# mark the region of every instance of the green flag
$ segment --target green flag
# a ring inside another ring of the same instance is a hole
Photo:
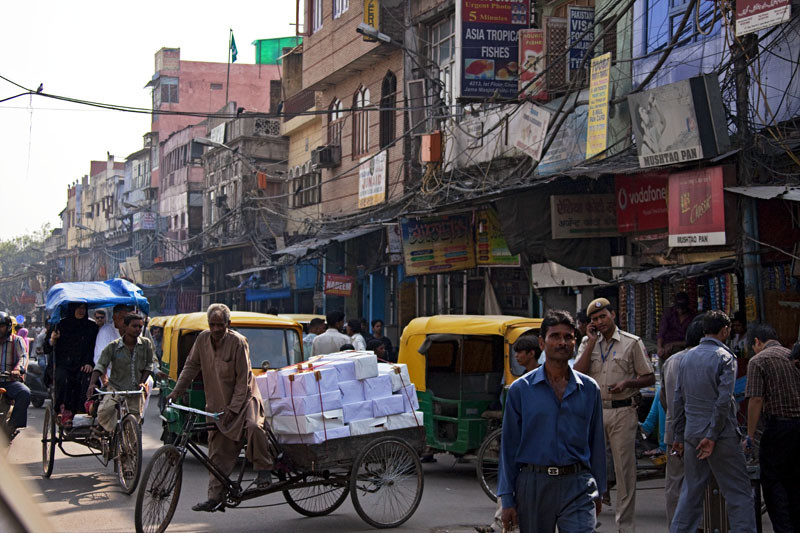
[[[234,36],[232,32],[231,31],[230,41],[230,45],[231,63],[235,63],[237,59],[238,51],[236,45]]]

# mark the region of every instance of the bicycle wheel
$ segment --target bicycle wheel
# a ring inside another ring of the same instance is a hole
[[[417,451],[404,441],[393,437],[381,437],[362,449],[352,467],[350,483],[350,490],[354,508],[364,521],[376,528],[391,528],[399,526],[411,517],[419,505],[422,495],[424,482],[422,468]]]
[[[115,466],[119,483],[125,494],[131,494],[135,489],[141,473],[142,454],[141,429],[135,415],[127,414],[121,420],[116,430],[115,441]]]
[[[143,482],[138,491],[135,509],[135,527],[137,533],[161,533],[166,530],[174,514],[179,499],[182,481],[182,455],[174,445],[165,445],[156,452],[145,469]]]
[[[318,483],[311,486],[286,490],[282,492],[290,507],[300,514],[310,517],[324,516],[339,508],[346,499],[349,492],[349,485],[331,481],[324,476],[311,474],[303,477],[302,482]]]
[[[476,472],[482,489],[493,502],[497,500],[497,491],[500,447],[502,428],[498,428],[492,432],[485,438],[478,451],[477,456]]]
[[[51,476],[54,466],[54,458],[56,442],[56,433],[55,418],[51,406],[49,405],[45,408],[44,415],[42,441],[42,455],[43,477],[48,478]]]

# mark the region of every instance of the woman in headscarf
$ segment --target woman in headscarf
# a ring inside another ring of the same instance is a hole
[[[18,329],[17,335],[21,337],[26,344],[27,348],[27,352],[29,357],[29,360],[32,355],[31,352],[31,345],[32,339],[28,337],[28,331],[25,327]]]
[[[71,422],[73,415],[82,409],[83,401],[83,393],[86,389],[86,379],[93,369],[93,357],[98,328],[96,324],[88,318],[87,305],[82,303],[69,304],[67,316],[58,323],[51,334],[45,341],[45,352],[53,351],[53,358],[55,369],[55,408],[64,424]]]

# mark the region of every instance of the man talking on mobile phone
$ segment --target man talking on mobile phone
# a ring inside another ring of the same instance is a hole
[[[653,385],[655,381],[653,369],[643,343],[639,337],[619,329],[615,323],[616,315],[607,299],[599,297],[590,303],[586,310],[590,325],[578,351],[579,355],[573,369],[588,375],[596,380],[600,388],[602,400],[605,440],[613,458],[618,493],[615,514],[618,531],[626,533],[635,531],[634,519],[636,486],[636,465],[635,444],[638,421],[636,409],[640,395],[639,389]]]

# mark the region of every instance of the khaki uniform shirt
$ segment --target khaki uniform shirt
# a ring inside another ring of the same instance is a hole
[[[621,393],[611,394],[608,388],[620,381],[633,379],[653,373],[653,368],[643,343],[639,337],[616,328],[609,342],[601,334],[592,352],[588,375],[596,380],[600,388],[603,401],[618,400],[624,400],[633,396],[638,392],[634,389],[625,389]],[[587,335],[581,343],[579,353],[582,354],[589,340]]]
[[[109,378],[109,384],[117,391],[128,391],[137,390],[144,370],[148,370],[152,374],[154,370],[154,353],[152,344],[147,338],[137,337],[137,342],[132,353],[124,343],[122,337],[108,344],[102,351],[94,370],[104,374],[110,363],[111,367]]]

